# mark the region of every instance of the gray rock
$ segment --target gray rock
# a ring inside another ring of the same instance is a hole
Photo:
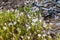
[[[58,23],[55,24],[60,27],[60,22]]]

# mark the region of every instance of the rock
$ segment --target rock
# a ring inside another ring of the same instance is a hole
[[[3,0],[0,1],[1,2],[0,7],[0,9],[2,5],[4,10],[4,7],[6,9],[10,9],[11,8],[15,9],[19,7],[20,6],[24,5],[24,0],[9,0],[6,2],[3,1],[5,0],[1,1]]]
[[[60,22],[58,23],[55,24],[60,27]]]

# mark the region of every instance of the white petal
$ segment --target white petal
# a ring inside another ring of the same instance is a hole
[[[32,20],[34,22],[38,21],[38,18],[36,18]]]
[[[43,37],[47,36],[45,35],[47,34],[43,34]]]
[[[12,23],[15,25],[17,22]]]
[[[38,37],[41,37],[41,34],[38,34]]]
[[[8,28],[4,27],[2,28],[5,30]]]

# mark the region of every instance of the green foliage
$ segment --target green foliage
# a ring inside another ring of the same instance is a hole
[[[43,24],[44,24],[44,21],[42,20],[42,21],[40,21],[40,15],[42,15],[40,14],[40,11],[36,11],[36,12],[31,12],[32,11],[32,7],[31,6],[25,6],[23,9],[22,7],[19,7],[19,12],[12,11],[8,12],[4,10],[2,11],[2,13],[0,14],[0,38],[1,40],[18,40],[21,39],[21,40],[24,39],[24,40],[52,40],[51,36],[50,35],[46,35],[44,33],[43,31],[46,29],[46,30],[49,30],[50,28],[49,24],[45,27],[45,29],[44,29]],[[35,22],[32,21],[34,18],[38,18],[38,20]],[[57,38],[57,40],[59,40],[60,38]],[[30,18],[27,16],[30,15]],[[35,14],[36,13],[36,14]],[[45,36],[44,35],[45,35]]]

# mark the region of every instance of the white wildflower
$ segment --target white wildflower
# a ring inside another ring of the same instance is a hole
[[[41,34],[38,34],[38,37],[41,37]]]
[[[28,39],[30,39],[30,36],[27,36]]]
[[[13,11],[15,10],[11,8],[10,10]]]
[[[20,14],[20,16],[24,14],[22,11]]]
[[[35,25],[35,23],[33,22],[30,24]]]
[[[14,25],[18,23],[16,22],[13,23]]]
[[[43,19],[42,18],[38,21],[42,22]]]
[[[7,29],[4,25],[3,29],[6,30]]]
[[[24,25],[27,27],[29,27],[29,25],[27,24]]]
[[[28,27],[30,25],[24,24]]]
[[[50,34],[50,32],[47,32],[47,34]]]
[[[4,25],[7,25],[5,22]]]
[[[50,25],[53,25],[53,23],[50,23]]]
[[[41,35],[44,37],[47,35],[45,34]]]
[[[8,25],[10,26],[14,24],[10,23]]]
[[[43,26],[43,27],[47,27],[47,25],[44,21]]]
[[[29,3],[29,1],[26,1],[26,3]]]
[[[28,3],[24,2],[25,5]]]
[[[32,20],[34,22],[38,21],[38,18],[36,18]]]
[[[28,27],[28,29],[31,29],[31,27]]]
[[[27,14],[28,18],[32,18],[30,17],[32,16],[28,15]]]
[[[20,11],[16,9],[15,12],[19,12]]]
[[[41,22],[42,22],[42,20],[38,20]]]
[[[39,21],[42,22],[43,18],[42,16]]]
[[[50,38],[51,38],[51,36],[47,36]]]
[[[32,28],[27,24],[25,24],[27,28],[27,31]]]
[[[24,38],[22,35],[21,38]]]

